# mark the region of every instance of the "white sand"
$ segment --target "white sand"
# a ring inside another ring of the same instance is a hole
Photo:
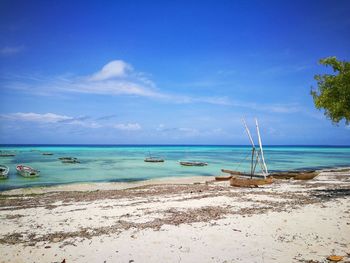
[[[0,243],[0,262],[60,262],[64,259],[68,262],[308,262],[305,260],[317,260],[321,262],[327,262],[325,258],[331,254],[346,255],[350,252],[350,194],[308,204],[295,202],[300,198],[306,200],[312,191],[339,187],[346,192],[350,188],[349,172],[335,173],[323,173],[310,182],[283,181],[263,188],[253,189],[230,188],[225,182],[212,185],[210,187],[218,192],[200,191],[196,188],[191,192],[177,194],[176,189],[168,194],[129,196],[117,198],[104,198],[86,201],[57,201],[51,204],[52,207],[38,206],[16,209],[12,206],[0,206],[0,239],[14,233],[28,233],[40,236],[58,232],[70,233],[84,229],[108,228],[123,220],[137,224],[166,219],[172,208],[179,212],[196,211],[209,207],[229,209],[230,212],[219,219],[183,223],[178,225],[168,224],[161,224],[160,229],[136,227],[119,231],[112,231],[108,234],[97,235],[90,238],[76,236],[62,240],[58,238],[51,241],[47,240],[30,244],[30,237],[23,237],[23,242],[15,244]],[[163,186],[158,185],[140,191],[155,191]],[[259,214],[253,211],[267,208]],[[242,209],[251,209],[250,212],[242,212]],[[343,177],[336,180],[335,175]]]

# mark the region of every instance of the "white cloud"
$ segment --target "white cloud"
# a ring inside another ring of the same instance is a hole
[[[235,107],[251,109],[251,110],[285,114],[288,113],[305,112],[298,104],[259,104],[251,102],[241,101],[236,101],[224,96],[192,96],[184,94],[178,94],[165,92],[157,89],[155,84],[144,72],[136,72],[131,65],[121,60],[114,60],[104,65],[101,70],[89,76],[74,76],[70,75],[51,77],[33,76],[22,76],[12,77],[10,81],[4,82],[3,87],[6,88],[43,96],[57,96],[66,95],[70,93],[78,93],[93,94],[115,96],[131,96],[142,97],[169,103],[187,104],[200,103]]]
[[[53,124],[72,125],[84,127],[89,128],[100,128],[104,126],[94,121],[85,120],[85,118],[78,117],[74,117],[52,113],[46,113],[42,114],[38,113],[33,113],[31,112],[27,113],[17,112],[19,113],[0,114],[0,118],[12,121],[32,122],[36,123],[47,124]]]
[[[121,124],[115,124],[113,127],[116,129],[126,131],[136,131],[141,129],[141,128],[140,124],[136,123],[128,123],[124,124],[120,123]]]
[[[16,54],[20,52],[24,49],[23,46],[5,46],[7,47],[0,48],[0,54],[4,56],[12,55]]]
[[[132,69],[131,65],[130,65],[125,62],[121,60],[115,60],[108,63],[99,71],[95,73],[91,76],[90,80],[94,81],[98,81],[105,80],[118,77],[124,77],[130,71],[132,71]]]
[[[63,121],[71,120],[75,119],[73,118],[68,116],[55,114],[53,113],[49,113],[41,114],[35,113],[29,112],[31,113],[27,113],[17,112],[19,113],[1,114],[0,117],[3,118],[18,121],[29,121],[33,122],[50,123],[55,123]]]
[[[186,95],[166,93],[157,89],[155,84],[145,73],[134,71],[132,66],[121,60],[115,60],[108,63],[99,71],[89,76],[75,76],[69,75],[63,76],[49,77],[35,76],[35,78],[28,76],[19,76],[10,78],[12,81],[4,83],[4,88],[15,89],[24,92],[43,96],[65,94],[72,92],[77,93],[108,95],[118,96],[125,95],[143,97],[174,103],[203,103],[219,105],[229,105],[229,100],[225,97],[193,97]]]

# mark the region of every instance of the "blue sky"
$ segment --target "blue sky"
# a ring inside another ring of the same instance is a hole
[[[0,115],[0,143],[54,143],[129,144],[249,144],[241,120],[244,116],[251,127],[255,116],[259,119],[264,144],[317,144],[350,145],[350,127],[342,123],[336,126],[326,119],[321,111],[315,111],[309,89],[316,84],[313,75],[330,71],[317,64],[319,59],[328,56],[336,56],[342,60],[350,60],[350,1],[61,1],[13,1],[1,0],[0,5],[0,94],[1,98]]]

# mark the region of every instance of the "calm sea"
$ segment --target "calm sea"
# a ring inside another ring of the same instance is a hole
[[[0,190],[25,187],[84,182],[108,182],[135,181],[156,178],[193,176],[213,176],[221,174],[220,168],[244,171],[248,171],[250,166],[249,160],[250,152],[250,146],[49,146],[28,145],[24,146],[0,146],[0,150],[17,154],[13,157],[0,157],[0,164],[4,164],[10,167],[9,179],[0,180]],[[350,147],[298,146],[266,146],[264,149],[266,162],[270,171],[284,170],[307,169],[350,166]],[[34,178],[24,178],[16,174],[15,168],[17,164],[26,164],[41,171],[40,177]],[[178,160],[195,160],[207,162],[209,166],[201,167],[184,167],[178,164]],[[147,163],[143,160],[150,152],[152,156],[158,156],[165,159],[165,163]],[[77,164],[63,164],[58,157],[69,156],[77,157],[81,163]],[[41,155],[44,152],[52,152],[52,156]]]

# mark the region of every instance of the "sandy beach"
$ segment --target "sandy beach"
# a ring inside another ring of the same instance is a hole
[[[78,184],[40,188],[20,189],[2,192],[0,196],[0,262],[86,262],[327,262],[327,256],[334,254],[344,256],[343,262],[350,262],[350,169],[345,169],[322,171],[315,179],[308,181],[278,180],[274,184],[257,188],[234,188],[229,186],[228,182],[213,182],[207,177],[195,177],[183,179],[158,180],[135,183]]]

